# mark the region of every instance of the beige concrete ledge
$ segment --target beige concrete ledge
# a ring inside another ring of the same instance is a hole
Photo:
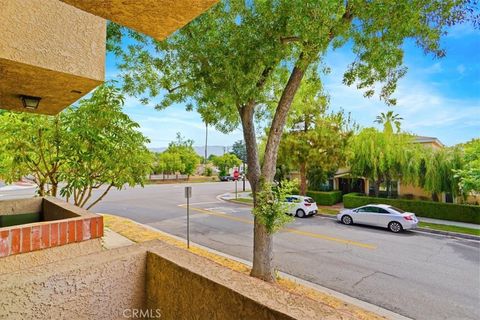
[[[88,93],[104,81],[105,65],[106,20],[55,0],[0,0],[0,108],[21,111],[26,111],[47,114],[55,114]],[[25,109],[20,98],[21,95],[40,97],[40,104],[36,110]]]
[[[166,244],[157,240],[111,250],[103,251],[0,275],[0,290],[2,294],[0,309],[0,319],[122,319],[133,310],[141,310],[160,314],[162,319],[306,319],[356,319],[354,315],[340,312],[334,308],[283,290],[278,287],[229,269],[184,250]]]
[[[100,5],[98,0],[60,0],[85,11],[112,21],[150,36],[158,40],[162,40],[175,31],[182,27],[219,1],[217,0],[138,0],[134,1],[112,0],[103,0]]]

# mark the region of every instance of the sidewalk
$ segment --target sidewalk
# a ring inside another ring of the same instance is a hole
[[[471,223],[453,221],[436,219],[423,217],[418,217],[420,222],[432,223],[436,224],[440,224],[468,228],[480,230],[480,225]]]

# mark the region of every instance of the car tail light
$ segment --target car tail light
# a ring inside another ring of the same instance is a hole
[[[413,216],[404,216],[404,219],[407,220],[412,221],[413,220]]]
[[[303,203],[306,205],[304,206],[311,206],[312,204],[307,202]]]

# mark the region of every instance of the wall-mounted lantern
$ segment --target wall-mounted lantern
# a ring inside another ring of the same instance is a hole
[[[31,110],[35,110],[37,109],[41,99],[40,97],[36,97],[32,96],[21,95],[20,97],[24,108],[27,109]]]
[[[14,110],[53,115],[72,104],[104,81],[105,67],[105,52],[106,20],[90,14],[57,0],[0,0],[0,109]]]

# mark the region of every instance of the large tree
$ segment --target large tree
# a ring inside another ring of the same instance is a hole
[[[298,170],[300,177],[299,193],[306,196],[307,188],[307,173],[315,168],[316,173],[325,176],[327,172],[335,171],[339,167],[345,164],[346,156],[346,144],[353,131],[354,125],[350,119],[349,115],[345,115],[343,111],[337,112],[329,112],[327,105],[328,99],[323,95],[318,81],[305,81],[300,88],[293,102],[291,111],[287,120],[286,130],[281,141],[277,163],[281,170]]]
[[[102,200],[112,188],[120,189],[125,185],[135,186],[143,184],[151,169],[152,157],[146,146],[149,141],[142,133],[138,131],[139,125],[128,117],[123,111],[124,97],[114,85],[106,84],[95,90],[91,97],[81,100],[78,104],[67,109],[62,115],[65,135],[61,138],[64,142],[63,153],[64,164],[58,179],[66,183],[61,190],[61,194],[78,206],[89,209]],[[99,195],[95,198],[93,194],[93,190],[100,190]]]
[[[468,196],[469,194],[473,194],[477,195],[480,194],[480,138],[476,138],[478,139],[473,139],[467,143],[463,144],[461,147],[463,151],[464,157],[464,164],[463,168],[459,169],[454,169],[455,175],[459,182],[459,186],[460,190],[464,196]]]
[[[394,124],[396,128],[396,132],[399,133],[400,132],[401,122],[404,119],[398,114],[394,114],[394,112],[390,110],[386,113],[382,112],[378,117],[377,115],[375,122],[383,125],[384,132],[394,133],[393,132],[393,126]]]
[[[379,196],[380,184],[385,183],[387,187],[387,192],[390,196],[390,185],[392,181],[397,181],[400,179],[407,183],[417,183],[418,175],[420,164],[418,158],[419,153],[412,136],[400,133],[396,134],[389,132],[381,132],[374,128],[365,128],[352,138],[349,144],[349,157],[348,162],[352,176],[362,177],[373,182],[373,187],[375,196]]]
[[[125,32],[115,25],[110,23],[108,48],[119,55],[125,90],[147,103],[150,97],[161,95],[160,109],[176,103],[186,103],[188,109],[209,110],[216,118],[215,128],[227,132],[241,125],[247,149],[248,176],[254,196],[254,206],[258,206],[257,192],[269,187],[275,175],[278,149],[289,110],[297,90],[308,71],[314,75],[327,68],[319,68],[319,64],[324,61],[327,53],[348,43],[356,56],[343,77],[345,85],[354,85],[369,97],[373,96],[377,84],[382,83],[379,95],[388,105],[396,102],[390,97],[395,89],[397,80],[406,72],[403,62],[403,46],[405,39],[410,38],[426,52],[438,57],[444,56],[439,41],[447,26],[466,19],[467,2],[455,0],[438,1],[414,0],[392,1],[358,1],[278,0],[260,1],[224,0],[161,43],[128,31],[130,37],[122,48],[121,39]],[[274,281],[273,262],[273,230],[263,223],[264,219],[254,216],[254,247],[252,275],[268,281]],[[269,122],[263,163],[260,162],[256,139],[255,118]]]
[[[90,97],[79,102],[78,106],[73,106],[56,116],[47,116],[24,113],[6,112],[0,115],[0,173],[5,180],[14,181],[25,176],[32,176],[38,188],[39,195],[58,196],[58,191],[77,206],[90,208],[101,200],[113,187],[120,188],[126,184],[134,185],[142,184],[149,172],[151,165],[150,153],[144,145],[149,141],[137,130],[139,125],[122,112],[123,96],[113,85],[108,84],[98,88]],[[93,197],[93,190],[105,187],[97,198]],[[59,189],[59,182],[65,183]]]
[[[194,141],[190,139],[186,139],[178,132],[175,141],[170,142],[167,148],[163,153],[167,157],[168,157],[176,162],[171,166],[167,164],[168,171],[177,171],[183,174],[187,175],[187,179],[196,172],[197,167],[200,163],[200,158],[194,149],[193,146]],[[181,162],[176,161],[177,158]]]
[[[212,158],[212,163],[220,170],[219,175],[219,176],[223,176],[227,175],[229,169],[236,167],[240,165],[242,161],[234,154],[230,153],[227,153],[221,156],[216,156]]]

